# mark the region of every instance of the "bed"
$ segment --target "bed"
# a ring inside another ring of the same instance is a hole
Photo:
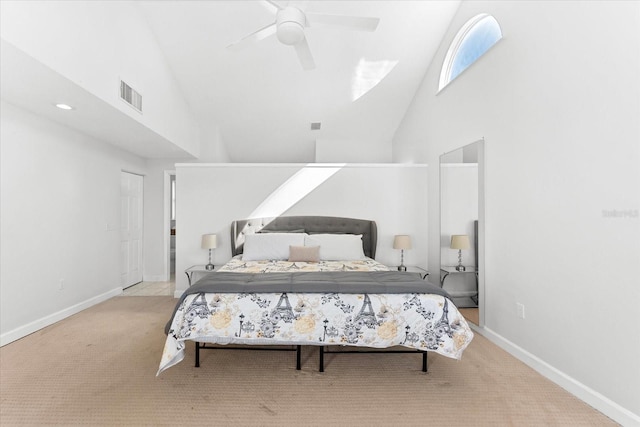
[[[167,336],[157,375],[183,360],[187,341],[195,342],[197,367],[199,363],[201,349],[231,347],[227,345],[243,345],[239,348],[284,349],[296,351],[296,368],[300,369],[300,346],[318,346],[319,370],[324,372],[324,353],[329,352],[346,352],[401,348],[401,352],[420,352],[423,356],[423,371],[426,371],[426,355],[429,350],[459,360],[474,334],[445,291],[423,280],[420,274],[390,270],[375,260],[377,241],[377,227],[374,221],[350,218],[311,216],[293,216],[233,221],[231,225],[232,259],[216,272],[208,273],[183,293],[165,329]]]

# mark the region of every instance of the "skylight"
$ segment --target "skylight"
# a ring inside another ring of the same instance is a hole
[[[355,101],[367,93],[381,82],[393,69],[397,65],[398,61],[385,60],[375,61],[369,61],[361,58],[358,65],[354,71],[352,79],[352,85],[351,89],[352,95],[351,100]]]
[[[334,164],[328,165],[308,164],[297,172],[264,200],[251,214],[248,218],[277,217],[281,215],[313,191],[328,179],[344,167],[344,164]]]

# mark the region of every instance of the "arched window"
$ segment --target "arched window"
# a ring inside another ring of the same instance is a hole
[[[502,38],[502,31],[497,21],[493,16],[486,14],[479,14],[468,21],[459,31],[455,37],[446,55],[441,72],[439,86],[439,91],[454,79],[494,45],[498,41]]]

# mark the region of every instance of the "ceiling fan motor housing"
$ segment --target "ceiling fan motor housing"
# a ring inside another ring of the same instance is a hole
[[[296,45],[304,39],[304,27],[306,24],[306,18],[303,12],[297,8],[293,7],[288,7],[279,11],[276,18],[277,30],[277,37],[280,42],[287,45]]]

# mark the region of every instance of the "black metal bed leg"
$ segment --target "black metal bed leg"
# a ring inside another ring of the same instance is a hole
[[[196,341],[195,344],[195,367],[200,367],[200,349],[199,342]]]
[[[319,353],[319,372],[324,372],[324,346],[320,346]]]
[[[302,346],[301,345],[297,345],[296,354],[296,370],[301,370],[301,350]]]
[[[427,352],[425,351],[423,352],[422,363],[422,372],[427,372]]]

